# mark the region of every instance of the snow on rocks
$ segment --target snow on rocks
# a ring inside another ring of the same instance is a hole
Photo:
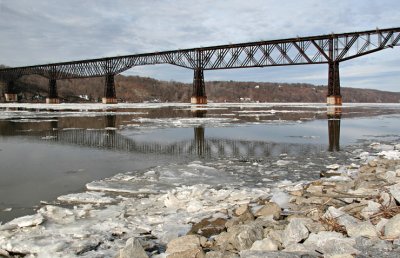
[[[61,205],[43,205],[36,214],[15,220],[0,226],[0,252],[22,254],[41,257],[155,257],[159,258],[202,257],[208,258],[235,257],[298,257],[302,255],[333,257],[345,257],[368,254],[372,250],[389,250],[395,257],[400,250],[395,243],[399,243],[400,209],[397,197],[398,190],[397,171],[400,167],[400,160],[365,154],[362,166],[335,164],[327,167],[338,175],[321,174],[321,178],[310,182],[292,182],[287,180],[270,185],[272,189],[265,187],[258,188],[235,184],[235,179],[221,167],[217,168],[198,162],[188,163],[184,169],[170,166],[157,168],[138,174],[128,173],[88,184],[86,193],[65,195],[59,198]],[[389,151],[389,147],[375,145],[376,152]],[[264,169],[261,160],[256,167]]]

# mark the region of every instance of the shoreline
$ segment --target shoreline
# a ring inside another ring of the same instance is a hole
[[[386,233],[385,223],[399,223],[390,221],[399,214],[399,200],[394,201],[400,189],[400,145],[372,143],[370,152],[360,149],[348,154],[348,164],[325,164],[326,170],[320,179],[273,183],[268,187],[252,188],[232,182],[227,186],[225,180],[214,186],[205,184],[181,185],[169,190],[160,187],[159,192],[149,191],[154,186],[150,183],[147,187],[143,182],[157,182],[168,179],[165,175],[169,170],[149,170],[140,175],[120,174],[97,184],[97,190],[116,187],[114,193],[89,190],[85,193],[68,195],[59,197],[60,204],[42,206],[35,215],[18,218],[0,226],[0,255],[26,255],[25,257],[122,257],[130,252],[145,254],[152,257],[297,257],[305,253],[315,257],[323,255],[327,257],[357,255],[376,252],[385,253],[386,257],[394,257],[400,253],[399,232]],[[200,177],[215,179],[215,174],[222,171],[199,162],[191,162],[186,168],[189,178],[201,171]],[[325,238],[347,248],[332,249],[318,241]],[[121,182],[132,182],[138,191],[121,190]],[[260,168],[261,163],[253,162],[252,166]],[[354,211],[343,212],[343,207]],[[190,231],[198,234],[185,236]],[[386,217],[375,215],[384,212]],[[375,185],[369,182],[385,183]],[[284,169],[285,162],[280,162]],[[93,183],[86,188],[93,187]]]

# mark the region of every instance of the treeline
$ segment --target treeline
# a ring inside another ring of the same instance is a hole
[[[209,101],[220,102],[253,102],[257,101],[262,102],[326,102],[327,87],[301,83],[290,84],[286,83],[252,82],[222,81],[206,81],[206,91]],[[190,99],[192,88],[191,84],[172,81],[162,81],[146,77],[117,75],[115,79],[117,96],[119,101],[136,102],[152,101],[169,102],[188,102]],[[88,101],[91,102],[99,101],[104,95],[104,78],[88,78],[84,79],[58,80],[57,83],[59,96],[66,102]],[[17,81],[15,86],[21,101],[28,102],[43,101],[47,95],[48,89],[48,80],[40,76],[33,75],[23,77]],[[373,102],[378,103],[382,102],[391,103],[396,103],[400,102],[400,93],[389,92],[367,89],[346,88],[342,87],[343,102]],[[4,93],[4,84],[1,84],[2,90]]]

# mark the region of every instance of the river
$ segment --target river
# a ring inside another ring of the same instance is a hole
[[[142,175],[152,169],[156,171],[170,171],[169,176],[157,184],[142,183],[128,186],[130,193],[140,189],[163,191],[180,184],[188,185],[201,182],[218,185],[232,183],[249,186],[260,186],[275,180],[310,180],[318,177],[326,159],[333,161],[347,158],[345,152],[366,142],[399,140],[400,136],[400,104],[346,104],[334,112],[324,104],[286,103],[222,103],[196,107],[188,104],[166,103],[162,104],[156,103],[128,104],[123,103],[115,105],[87,104],[64,104],[56,105],[34,104],[0,104],[0,221],[4,223],[16,217],[32,213],[43,204],[56,202],[57,196],[85,191],[88,185],[94,188],[105,185],[98,183],[119,173],[135,175]],[[185,164],[199,164],[211,165],[229,171],[229,175],[211,176],[206,173],[197,175],[190,172]],[[265,179],[265,168],[263,174],[249,168],[260,160],[271,162],[268,169],[269,180]]]

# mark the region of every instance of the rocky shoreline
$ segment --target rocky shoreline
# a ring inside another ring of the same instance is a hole
[[[376,149],[385,149],[376,157],[368,157],[363,165],[340,165],[336,164],[327,166],[328,171],[322,172],[320,180],[283,187],[283,190],[291,196],[287,208],[283,208],[273,201],[261,197],[226,211],[229,218],[216,218],[212,215],[193,225],[187,235],[171,240],[167,245],[166,253],[156,257],[181,258],[230,258],[243,257],[250,258],[275,257],[400,257],[400,174],[399,145],[391,147],[387,145],[373,144]],[[148,257],[138,240],[130,239],[117,257]]]
[[[374,143],[369,146],[370,152],[360,150],[349,160],[350,164],[329,164],[320,175],[320,179],[307,182],[281,182],[273,191],[269,188],[213,187],[206,185],[179,186],[165,193],[152,194],[136,193],[135,197],[90,191],[78,196],[70,195],[59,198],[64,202],[75,203],[70,207],[49,204],[41,207],[35,215],[19,218],[0,226],[0,257],[122,257],[215,258],[301,257],[400,257],[400,145]],[[144,174],[150,179],[155,177],[156,172],[150,170]],[[134,177],[120,176],[116,177],[126,183]]]

